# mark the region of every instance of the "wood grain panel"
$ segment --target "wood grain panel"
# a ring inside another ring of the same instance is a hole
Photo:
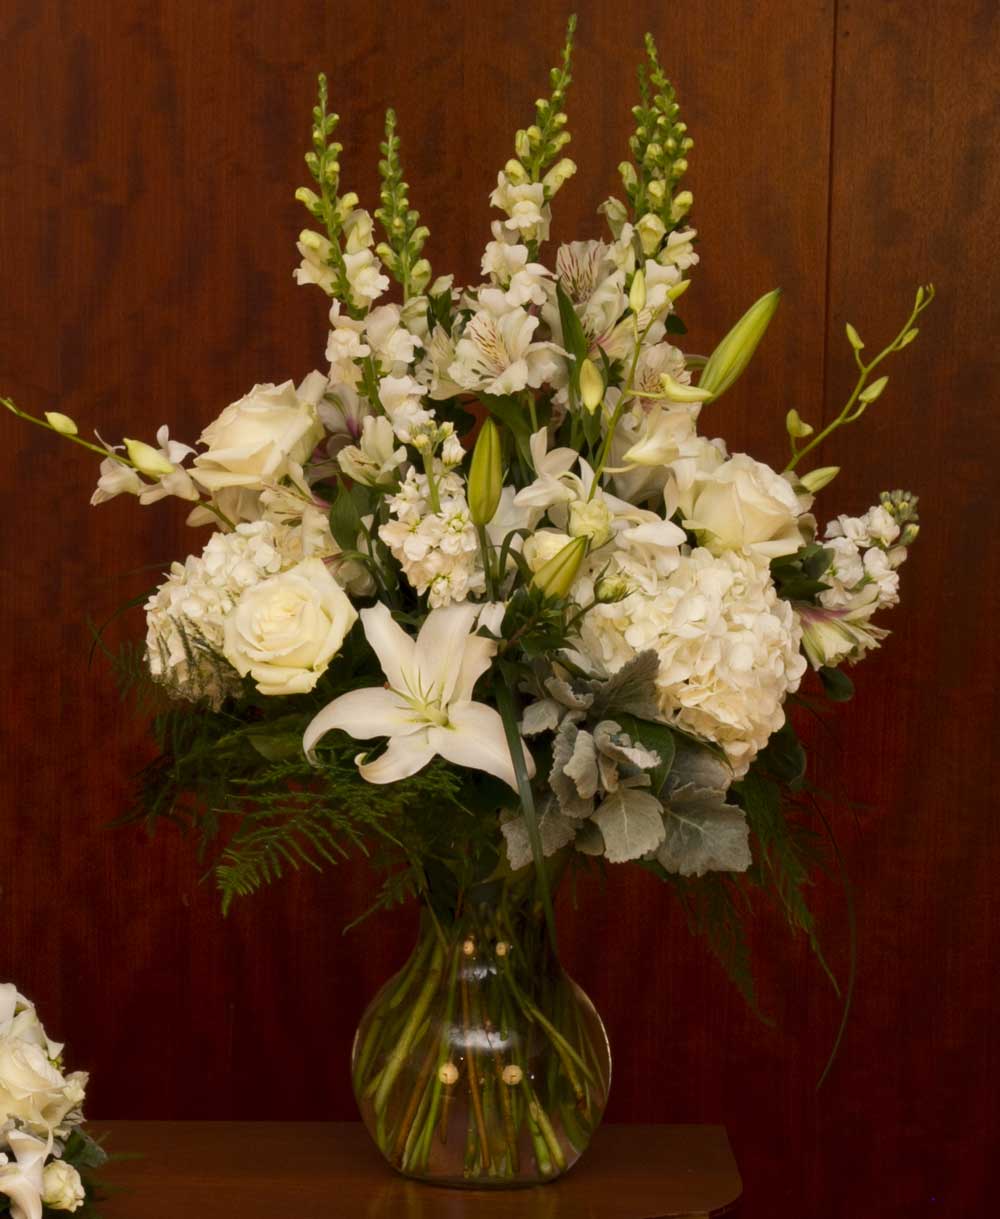
[[[822,780],[867,807],[835,815],[858,892],[862,967],[857,1004],[841,1061],[818,1097],[812,1091],[837,1025],[838,1006],[805,949],[762,912],[753,933],[770,1028],[757,1023],[686,930],[668,896],[649,878],[622,871],[562,907],[566,960],[605,1014],[617,1060],[612,1120],[727,1123],[744,1174],[748,1216],[772,1216],[782,1204],[816,1216],[850,1214],[879,1197],[882,1215],[953,1214],[930,1197],[971,1206],[983,1185],[982,1142],[996,1127],[995,961],[988,931],[997,914],[996,839],[984,770],[992,746],[995,590],[989,428],[994,426],[996,304],[984,281],[995,254],[998,106],[988,67],[998,48],[993,6],[937,1],[926,6],[735,0],[681,6],[585,0],[570,113],[580,173],[558,198],[555,237],[597,234],[596,205],[613,189],[629,126],[634,64],[644,29],[656,32],[696,142],[691,173],[703,261],[685,303],[692,348],[705,351],[751,300],[777,283],[787,295],[759,361],[711,422],[734,446],[778,462],[786,408],[831,409],[845,378],[839,336],[845,311],[872,338],[904,308],[914,278],[936,278],[942,291],[922,342],[903,356],[884,407],[836,449],[846,469],[830,500],[859,511],[885,482],[909,481],[924,495],[925,531],[907,572],[892,646],[858,673],[861,698],[834,727]],[[57,407],[112,437],[169,422],[184,439],[256,381],[300,377],[322,359],[325,323],[320,297],[292,284],[301,160],[316,71],[326,69],[342,123],[344,177],[372,204],[383,105],[397,106],[412,199],[431,221],[434,268],[473,278],[490,219],[487,194],[545,79],[566,18],[562,5],[351,2],[8,0],[0,8],[0,268],[0,387],[34,410]],[[101,619],[192,544],[176,511],[118,503],[87,509],[94,473],[88,462],[4,417],[0,518],[4,581],[0,756],[0,977],[17,977],[92,1076],[93,1113],[124,1118],[353,1118],[345,1058],[361,1007],[410,946],[408,916],[381,917],[343,938],[339,928],[367,904],[364,866],[293,879],[223,918],[187,841],[106,827],[126,803],[129,777],[149,748],[102,662],[87,666],[88,615]],[[836,883],[821,880],[815,892],[834,967],[846,967],[845,909]]]

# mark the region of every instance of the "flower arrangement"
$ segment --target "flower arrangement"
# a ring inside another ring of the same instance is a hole
[[[13,1219],[37,1219],[55,1212],[86,1212],[94,1190],[86,1174],[106,1163],[106,1153],[82,1128],[82,1110],[88,1076],[82,1072],[63,1073],[62,1045],[49,1040],[33,1006],[11,983],[0,984],[0,1215],[8,1215]]]
[[[545,260],[553,200],[577,169],[565,155],[573,21],[561,57],[490,198],[498,213],[475,286],[434,274],[423,251],[428,232],[409,199],[394,112],[386,114],[379,206],[370,214],[341,182],[341,147],[322,76],[306,161],[313,183],[295,195],[310,215],[294,277],[326,299],[330,324],[325,367],[297,383],[258,385],[223,411],[190,447],[160,428],[154,442],[86,440],[65,414],[15,412],[102,457],[94,505],[127,494],[144,506],[172,496],[190,503],[189,525],[212,530],[146,599],[146,645],[119,658],[126,683],[148,681],[163,695],[153,721],[161,755],[142,773],[134,816],[184,818],[218,849],[215,870],[224,905],[278,878],[289,867],[329,865],[358,848],[385,874],[376,906],[422,896],[434,925],[421,968],[399,978],[354,1073],[384,1151],[408,1172],[426,1165],[457,1069],[424,1026],[439,990],[442,1020],[467,998],[461,956],[506,958],[517,939],[505,914],[470,927],[461,920],[476,886],[528,876],[553,940],[551,889],[563,868],[632,863],[665,880],[752,1000],[752,983],[738,931],[744,889],[768,889],[815,946],[812,918],[801,893],[815,856],[804,753],[785,711],[811,667],[830,700],[852,696],[844,666],[864,658],[888,633],[874,616],[898,602],[899,569],[919,531],[915,496],[892,490],[859,516],[815,514],[839,467],[806,467],[819,445],[875,405],[889,382],[879,366],[912,342],[934,289],[922,287],[900,332],[873,357],[852,325],[846,333],[857,381],[840,414],[820,430],[787,410],[788,464],[780,472],[704,432],[714,402],[733,387],[753,356],[780,302],[777,290],[758,299],[707,357],[688,352],[678,306],[700,261],[690,191],[682,187],[692,143],[649,36],[628,159],[620,167],[624,196],[601,204],[607,236],[565,243]],[[549,1015],[504,971],[506,997],[480,999],[479,1022],[505,1028],[517,1012],[549,1033],[570,1086],[557,1130],[537,1091],[524,1093],[523,1113],[469,1069],[473,1108],[464,1177],[514,1170],[522,1121],[538,1166],[556,1172],[581,1114],[598,1117],[606,1081],[573,1014]],[[498,1061],[498,1081],[524,1083],[518,1063]],[[490,1154],[489,1095],[503,1154]],[[427,1062],[404,1081],[407,1053]]]

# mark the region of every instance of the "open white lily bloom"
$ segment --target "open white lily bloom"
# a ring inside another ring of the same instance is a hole
[[[459,766],[482,770],[517,788],[517,781],[499,712],[471,698],[476,681],[486,671],[496,651],[496,642],[473,633],[481,606],[465,603],[431,610],[415,640],[394,621],[388,608],[381,604],[360,611],[364,632],[386,675],[388,685],[351,691],[337,698],[315,716],[304,734],[304,751],[311,756],[318,740],[332,729],[340,729],[357,739],[390,738],[387,750],[368,764],[361,753],[357,759],[360,773],[369,783],[392,783],[419,772],[436,754]],[[526,748],[523,757],[530,776],[535,768]]]

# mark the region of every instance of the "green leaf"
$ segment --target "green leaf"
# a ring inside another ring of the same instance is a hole
[[[626,732],[636,741],[659,755],[660,763],[650,771],[652,792],[661,792],[673,764],[676,748],[674,732],[665,724],[640,718],[626,713],[616,713],[615,718]]]
[[[665,321],[665,329],[668,334],[685,335],[688,331],[686,325],[678,315],[674,313],[669,313]]]
[[[479,399],[485,408],[505,425],[513,436],[521,457],[530,465],[531,461],[530,448],[531,425],[529,416],[523,405],[516,397],[481,394]]]
[[[349,488],[341,485],[329,513],[330,530],[341,549],[357,549],[358,538],[363,529],[361,517],[367,506],[367,496],[363,488],[356,485]]]
[[[771,775],[793,789],[801,784],[806,768],[806,754],[790,722],[786,721],[782,728],[773,734],[766,747],[759,756],[759,765]]]
[[[573,357],[570,372],[572,393],[579,398],[579,385],[580,369],[583,361],[588,355],[589,345],[579,317],[569,297],[563,288],[561,282],[557,281],[556,290],[559,312],[563,335],[564,346]]]
[[[823,667],[818,671],[826,696],[833,702],[847,702],[853,698],[855,691],[854,683],[849,676],[838,669],[829,667]]]

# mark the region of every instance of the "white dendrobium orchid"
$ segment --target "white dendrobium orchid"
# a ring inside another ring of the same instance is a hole
[[[500,714],[488,705],[471,700],[476,681],[488,668],[497,648],[496,642],[472,633],[481,605],[463,604],[430,611],[415,640],[400,628],[386,606],[380,604],[361,611],[363,630],[387,677],[387,686],[350,691],[334,700],[312,720],[304,736],[304,750],[311,756],[319,739],[332,729],[341,729],[357,739],[390,738],[387,750],[370,764],[358,755],[359,772],[369,783],[393,783],[416,773],[438,755],[457,765],[485,771],[518,788]],[[530,776],[535,770],[530,754],[524,748],[524,761]]]

